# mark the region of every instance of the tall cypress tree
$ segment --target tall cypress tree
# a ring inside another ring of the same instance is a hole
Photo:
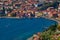
[[[5,14],[5,9],[3,5],[3,14]]]

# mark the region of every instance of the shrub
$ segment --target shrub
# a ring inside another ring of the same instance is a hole
[[[58,25],[57,28],[60,32],[60,25]]]

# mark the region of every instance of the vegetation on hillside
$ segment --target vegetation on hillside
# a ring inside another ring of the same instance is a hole
[[[60,36],[59,35],[60,35],[60,32],[57,32],[57,30],[60,31],[60,25],[53,25],[45,31],[41,33],[41,36],[42,36],[42,40],[60,40]],[[58,35],[59,37],[57,37]],[[55,38],[56,37],[56,38]]]
[[[44,1],[43,6],[40,7],[40,10],[45,10],[49,7],[53,7],[57,9],[58,7],[59,2],[55,2],[51,3],[52,2],[47,3],[45,2]]]

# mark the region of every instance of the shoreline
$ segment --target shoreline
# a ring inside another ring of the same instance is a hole
[[[60,20],[58,20],[55,18],[56,19],[52,18],[42,17],[43,18],[55,21],[59,24],[56,25],[60,24]],[[33,36],[32,36],[28,38],[26,39],[28,40],[32,40]],[[41,31],[41,33],[42,33],[42,32]]]
[[[60,20],[57,18],[58,19],[54,18],[50,18],[42,16],[40,17],[30,17],[33,18],[43,18],[55,21],[59,24],[60,24]],[[21,19],[21,17],[0,17],[1,18],[14,18]],[[23,16],[22,18],[24,18]],[[30,19],[30,18],[29,17],[29,19]]]
[[[43,18],[49,19],[52,20],[58,20],[55,18],[51,18],[42,16],[40,17],[27,17],[28,18],[41,18],[42,17]],[[24,17],[0,17],[1,18],[26,18]],[[59,19],[58,21],[60,21]]]
[[[42,17],[30,17],[33,18],[43,18],[47,19],[52,20],[52,18]],[[16,18],[21,19],[21,17],[4,17],[0,17],[1,18]],[[22,17],[22,18],[26,18],[24,17]],[[27,17],[27,18],[31,19],[28,17]],[[53,17],[53,19],[54,19],[54,18]]]

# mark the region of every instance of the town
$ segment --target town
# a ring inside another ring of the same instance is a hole
[[[51,1],[47,0],[43,1],[35,0],[0,0],[0,17],[13,17],[26,18],[30,18],[34,17],[37,18],[43,16],[51,18],[60,18],[60,5],[58,1],[54,1],[50,0]]]

